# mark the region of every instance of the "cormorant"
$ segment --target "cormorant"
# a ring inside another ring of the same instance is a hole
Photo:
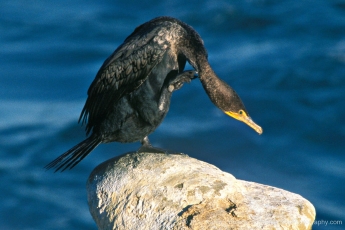
[[[204,89],[213,103],[226,114],[247,124],[260,134],[262,133],[262,128],[253,122],[239,97],[235,91],[215,74],[208,61],[208,56],[203,41],[200,36],[192,27],[177,19],[169,17],[158,17],[139,26],[125,40],[104,62],[88,90],[88,97],[80,115],[79,121],[86,125],[86,133],[89,137],[69,150],[47,165],[46,169],[54,168],[63,171],[74,167],[95,148],[100,144],[117,141],[124,143],[141,141],[143,147],[151,147],[148,137],[160,124],[168,112],[172,92],[181,88],[184,83],[188,83],[198,75]],[[196,71],[183,71],[187,60]]]

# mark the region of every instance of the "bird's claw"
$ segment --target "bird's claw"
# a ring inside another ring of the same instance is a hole
[[[197,78],[196,71],[185,71],[175,77],[170,83],[168,88],[170,92],[180,89],[183,85],[185,83],[190,83],[193,79]]]

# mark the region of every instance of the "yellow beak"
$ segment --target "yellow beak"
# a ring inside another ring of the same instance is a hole
[[[238,113],[227,111],[225,111],[226,114],[238,120],[243,122],[255,130],[257,133],[262,134],[263,132],[262,128],[258,125],[248,116],[247,115],[243,110],[242,113]]]

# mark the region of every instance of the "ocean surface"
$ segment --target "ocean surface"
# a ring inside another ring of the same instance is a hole
[[[86,98],[86,92],[102,63],[138,25],[158,16],[165,15],[176,17],[194,27],[201,35],[209,54],[209,61],[216,73],[237,91],[254,121],[263,127],[264,132],[261,136],[245,125],[225,115],[211,103],[198,80],[186,85],[180,90],[174,93],[169,113],[161,125],[150,137],[151,142],[158,147],[179,151],[212,164],[240,179],[275,186],[301,195],[314,204],[317,214],[314,229],[345,229],[345,10],[345,2],[341,0],[280,0],[204,1],[200,0],[138,1],[63,1],[13,0],[0,2],[0,219],[0,229],[97,229],[88,209],[85,184],[89,174],[97,165],[110,158],[138,148],[140,143],[126,144],[114,143],[101,145],[71,171],[56,173],[42,169],[46,164],[85,138],[84,128],[77,121]]]

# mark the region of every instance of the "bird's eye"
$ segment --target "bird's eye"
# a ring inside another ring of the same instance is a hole
[[[243,110],[239,110],[238,114],[239,113],[241,115],[246,115],[246,114]]]

